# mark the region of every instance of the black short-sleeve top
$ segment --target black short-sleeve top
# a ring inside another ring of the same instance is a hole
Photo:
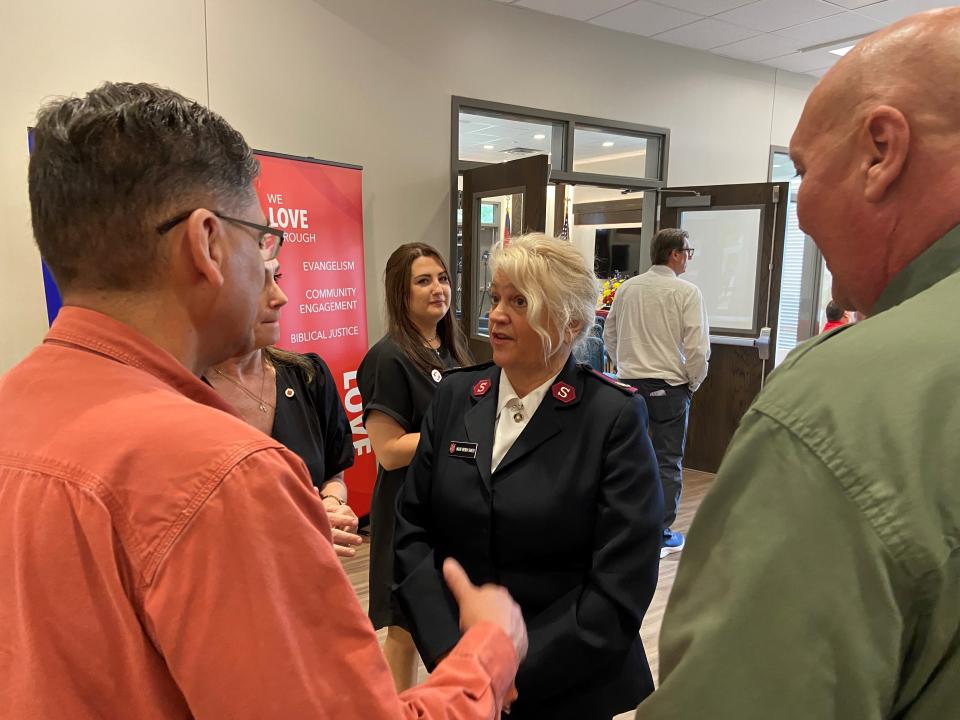
[[[371,411],[379,411],[394,419],[407,433],[419,432],[423,418],[442,377],[439,370],[424,374],[391,337],[385,336],[368,351],[361,364],[358,373],[358,384],[363,404],[363,419],[365,423]],[[445,347],[441,347],[439,355],[440,361],[445,369],[455,367],[455,362]]]
[[[339,396],[336,383],[326,363],[317,354],[309,353],[304,356],[313,364],[313,379],[308,381],[306,370],[297,366],[275,361],[276,376],[276,411],[271,436],[298,455],[306,464],[314,485],[319,488],[330,478],[354,464],[354,450],[351,427]]]

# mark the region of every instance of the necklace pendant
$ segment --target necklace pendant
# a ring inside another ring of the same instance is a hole
[[[522,421],[524,418],[522,411],[517,410],[513,415],[513,417],[514,421],[518,423]]]
[[[267,411],[267,407],[263,404],[261,403],[259,406],[260,411],[266,413]]]

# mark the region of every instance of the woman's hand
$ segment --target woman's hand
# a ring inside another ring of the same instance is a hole
[[[331,527],[332,538],[335,552],[339,557],[346,558],[354,557],[357,547],[362,545],[362,538],[357,533],[358,519],[354,511],[347,505],[338,505],[331,507],[325,499],[324,504],[327,511],[327,517]]]
[[[328,479],[318,491],[330,525],[333,543],[336,554],[342,558],[354,557],[356,551],[356,547],[362,544],[362,538],[357,534],[358,518],[355,512],[346,504],[347,490],[342,472]]]

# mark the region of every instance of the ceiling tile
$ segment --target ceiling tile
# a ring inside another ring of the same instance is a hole
[[[793,53],[780,57],[766,60],[765,64],[793,72],[803,73],[832,66],[840,58],[824,50],[819,50],[802,53]]]
[[[587,3],[583,0],[518,0],[514,3],[514,7],[523,7],[545,13],[562,16],[579,20],[588,20],[625,5],[630,0],[591,0]]]
[[[642,0],[636,0],[631,4],[600,16],[590,21],[593,24],[605,27],[646,36],[654,35],[676,27],[700,20],[700,16]]]
[[[821,0],[759,0],[761,1],[717,15],[716,19],[766,32],[774,31],[838,13],[844,10]]]
[[[710,16],[756,2],[758,0],[654,0],[657,4],[669,6],[677,9],[705,16]]]
[[[885,23],[891,23],[913,14],[928,10],[945,7],[951,4],[951,0],[888,0],[885,2],[881,2],[858,9],[857,13]]]
[[[801,41],[806,46],[814,45],[871,33],[882,28],[883,24],[875,20],[853,13],[845,12],[780,30],[777,34]]]
[[[829,3],[847,9],[857,9],[869,5],[876,4],[884,0],[824,0]]]
[[[757,35],[755,31],[711,19],[706,19],[664,32],[653,37],[654,39],[698,49],[709,49],[741,40]]]
[[[801,44],[797,41],[771,34],[763,34],[749,39],[715,48],[711,51],[719,54],[743,60],[754,61],[760,61],[779,56],[798,50]]]

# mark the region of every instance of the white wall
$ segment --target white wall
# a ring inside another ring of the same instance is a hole
[[[482,0],[167,0],[93,0],[79,5],[49,0],[5,0],[0,10],[4,41],[0,54],[0,81],[5,108],[0,117],[0,208],[5,224],[5,258],[0,267],[0,322],[5,340],[0,352],[0,372],[21,358],[42,336],[46,323],[38,255],[31,239],[26,184],[26,129],[44,96],[82,92],[107,79],[156,81],[209,103],[245,134],[252,147],[363,164],[368,301],[371,341],[381,333],[381,270],[391,250],[399,243],[420,239],[446,252],[449,244],[450,96],[457,95],[667,127],[672,130],[668,181],[672,184],[752,182],[766,180],[769,145],[786,145],[813,79]]]
[[[0,99],[0,217],[3,223],[0,268],[0,371],[6,370],[41,340],[47,325],[39,256],[32,238],[27,187],[27,127],[33,124],[37,108],[49,97],[86,91],[106,80],[147,80],[171,86],[187,95],[206,101],[203,6],[198,0],[166,0],[162,3],[137,0],[99,0],[82,3],[67,3],[60,0],[3,0],[0,4]]]

